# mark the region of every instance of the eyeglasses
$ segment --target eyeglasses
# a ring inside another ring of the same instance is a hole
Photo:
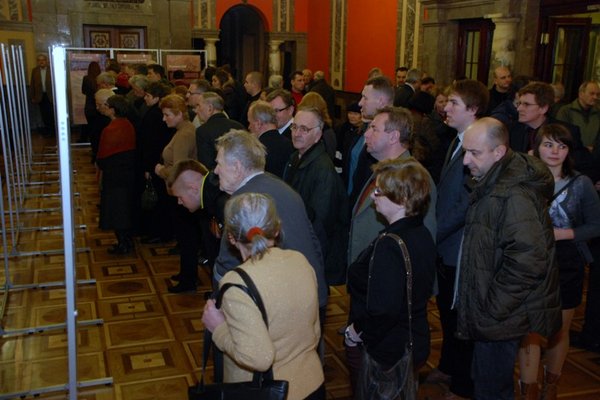
[[[537,104],[533,103],[523,102],[515,101],[514,104],[517,109],[520,106],[524,106],[522,107],[529,108],[531,106],[540,106]]]
[[[108,107],[108,104],[106,103],[96,103],[96,107],[98,107],[96,108],[104,106]]]
[[[274,108],[274,111],[277,113],[281,112],[291,107],[291,105],[289,105],[283,108]]]
[[[386,196],[386,195],[380,187],[376,186],[373,192],[373,195],[377,197],[379,197]]]
[[[293,122],[290,126],[291,130],[294,131],[298,131],[302,134],[306,134],[312,130],[319,127],[319,125],[309,128],[309,127],[302,125],[298,125],[294,123]]]

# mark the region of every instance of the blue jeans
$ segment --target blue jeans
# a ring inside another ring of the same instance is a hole
[[[519,346],[520,339],[488,342],[474,341],[474,347],[471,374],[474,384],[474,393],[473,398],[477,400],[514,400],[514,367]]]

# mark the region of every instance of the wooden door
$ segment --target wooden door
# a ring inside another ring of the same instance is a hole
[[[146,27],[117,26],[97,25],[83,25],[84,35],[84,41],[85,47],[94,48],[114,48],[137,49],[142,49],[146,48]]]

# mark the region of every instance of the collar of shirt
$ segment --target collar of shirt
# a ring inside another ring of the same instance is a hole
[[[283,126],[279,129],[278,128],[279,134],[283,134],[284,131],[292,124],[293,120],[293,118],[292,118]]]

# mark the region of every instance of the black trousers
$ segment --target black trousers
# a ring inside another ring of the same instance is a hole
[[[52,104],[47,94],[44,93],[40,102],[39,107],[42,119],[44,126],[44,135],[51,136],[55,134],[55,122],[54,109]]]
[[[473,351],[473,342],[457,339],[455,336],[457,325],[457,311],[451,309],[453,297],[456,274],[456,267],[444,265],[439,261],[437,269],[437,275],[439,292],[436,298],[437,305],[440,315],[443,337],[443,341],[438,369],[452,378],[450,387],[450,391],[455,394],[464,397],[472,397],[473,391],[473,382],[471,378],[471,367]]]
[[[191,213],[184,207],[177,204],[174,213],[174,226],[175,234],[180,250],[180,284],[187,286],[194,286],[197,284],[198,270],[198,252],[200,244],[200,238],[199,227],[196,214]]]

